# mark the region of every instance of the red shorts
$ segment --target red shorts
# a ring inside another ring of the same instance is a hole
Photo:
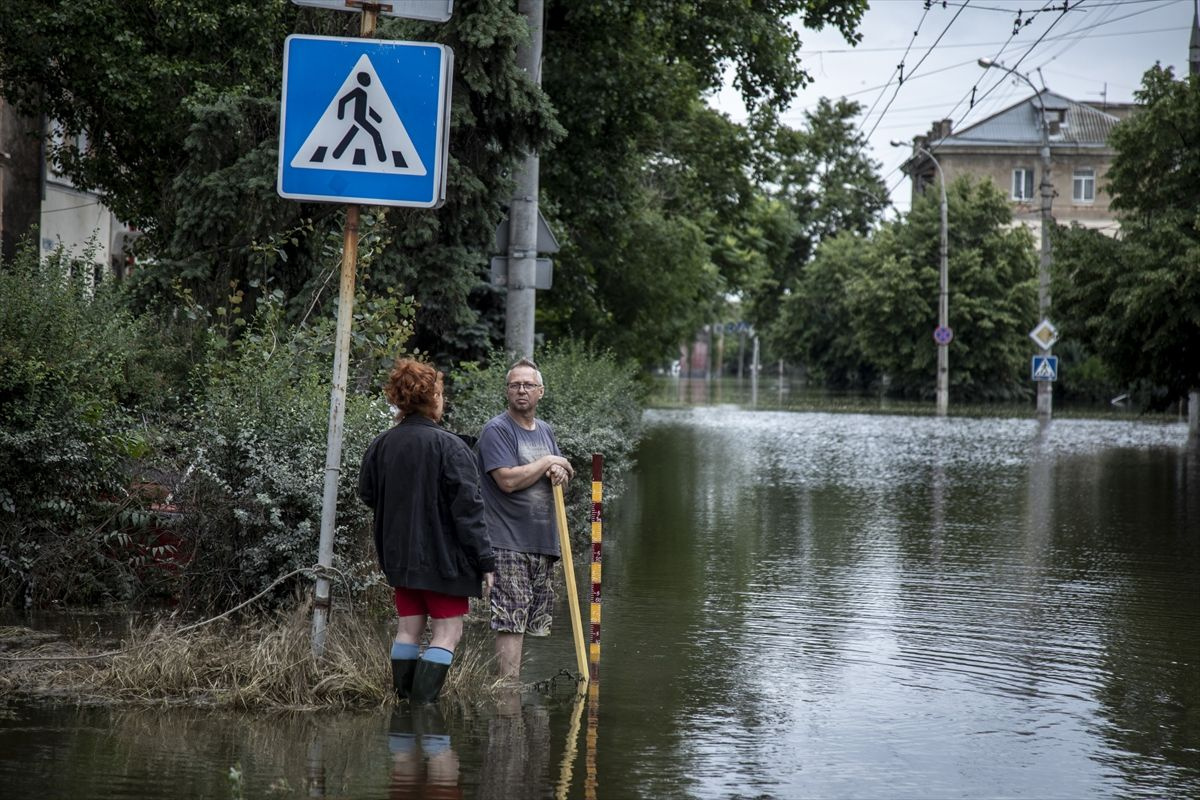
[[[469,609],[468,597],[451,595],[431,591],[396,587],[394,591],[394,604],[399,617],[426,615],[435,619],[443,619],[466,615]]]

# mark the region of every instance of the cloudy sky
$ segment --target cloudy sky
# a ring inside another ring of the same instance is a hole
[[[908,150],[889,146],[890,140],[911,141],[912,136],[927,132],[933,119],[950,118],[958,131],[1031,95],[1030,86],[997,70],[981,70],[976,60],[986,56],[1028,75],[1032,82],[1078,101],[1131,102],[1144,72],[1157,61],[1175,68],[1176,75],[1186,74],[1190,33],[1197,0],[1069,0],[1069,9],[1063,14],[1064,0],[946,0],[927,3],[923,0],[873,0],[861,23],[862,41],[852,47],[834,31],[803,31],[802,59],[813,80],[784,115],[785,121],[802,126],[805,111],[814,108],[819,98],[844,96],[862,103],[865,113],[858,121],[868,137],[870,156],[880,163],[894,203],[901,211],[909,208],[909,182],[898,169]],[[740,122],[746,115],[736,93],[728,89],[713,98],[713,103]]]

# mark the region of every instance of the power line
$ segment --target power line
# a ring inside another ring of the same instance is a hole
[[[960,129],[964,119],[975,109],[976,105],[986,99],[1003,80],[1001,79],[992,85],[977,102],[975,96],[978,84],[974,85],[970,91],[958,102],[944,118],[952,118],[954,114],[966,99],[968,94],[971,98],[970,106],[965,114],[957,122],[953,124],[950,130]],[[1053,28],[1065,17],[1067,12],[1073,8],[1077,8],[1085,2],[1085,0],[1078,0],[1074,6],[1067,6],[1064,0],[1064,7],[1041,35],[1030,46],[1013,67],[1013,69],[1032,53],[1033,49],[1039,46]],[[930,152],[935,152],[937,147],[949,134],[948,131],[935,142],[928,143],[925,148]],[[992,59],[998,61],[999,56],[1020,30],[1015,28],[1013,33]],[[893,174],[903,166],[904,160],[883,178],[884,182]],[[896,185],[903,181],[902,177]],[[894,191],[894,186],[889,192]]]
[[[1067,34],[1045,39],[1047,43],[1098,38],[1129,36],[1169,32],[1180,32],[1189,30],[1191,26],[1183,25],[1133,31],[1125,31],[1113,33],[1075,36]],[[854,55],[873,52],[896,52],[907,49],[902,47],[879,47],[877,48],[841,48],[798,51],[800,55]],[[941,49],[957,49],[995,46],[1003,42],[987,42],[944,44]],[[1134,13],[1127,16],[1095,24],[1088,27],[1077,29],[1077,32],[1084,32],[1135,16],[1157,10],[1157,8]]]
[[[893,76],[899,74],[899,83],[896,90],[904,80],[903,72],[905,60],[920,31],[922,25],[930,10],[930,7],[927,3],[916,28],[913,33],[908,46],[905,50],[900,62],[892,73]],[[863,118],[862,122],[856,131],[856,135],[860,135],[865,124],[892,82],[892,78],[890,75],[888,81],[884,86],[876,100]]]
[[[920,67],[938,45],[954,23],[967,7],[967,3],[964,3],[955,14],[912,70],[913,74],[917,73]],[[891,98],[875,122],[871,130],[865,138],[869,139],[875,131],[895,100],[903,83],[902,75]],[[869,117],[869,113],[863,120]]]

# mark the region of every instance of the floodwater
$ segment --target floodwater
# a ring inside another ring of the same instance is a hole
[[[1053,421],[778,411],[711,405],[647,412],[647,432],[627,494],[605,503],[601,674],[590,695],[577,699],[564,683],[475,708],[409,713],[251,715],[162,709],[124,710],[0,701],[0,792],[6,797],[164,797],[829,798],[1200,798],[1200,462],[1180,423],[1058,419]],[[552,639],[527,646],[526,679],[548,678],[576,663],[563,607]]]

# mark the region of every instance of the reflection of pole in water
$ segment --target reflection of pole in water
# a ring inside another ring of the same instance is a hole
[[[1049,418],[1040,418],[1037,423],[1038,429],[1032,449],[1032,461],[1029,469],[1026,520],[1025,554],[1027,566],[1040,568],[1044,561],[1054,525],[1053,503],[1054,455],[1049,445],[1052,422]]]
[[[325,797],[325,772],[321,740],[315,736],[309,745],[306,763],[306,786],[307,796],[316,798]]]
[[[945,531],[945,474],[940,452],[933,466],[932,485],[932,533],[930,545],[932,563],[940,565]]]
[[[588,688],[588,707],[586,737],[585,774],[585,800],[596,800],[598,784],[596,762],[598,731],[599,681],[590,684]]]
[[[560,800],[564,800],[568,796],[573,776],[573,767],[578,747],[578,739],[585,699],[584,691],[578,691],[574,701],[570,724],[566,739],[562,761],[560,768],[560,775],[556,790],[556,797]]]

